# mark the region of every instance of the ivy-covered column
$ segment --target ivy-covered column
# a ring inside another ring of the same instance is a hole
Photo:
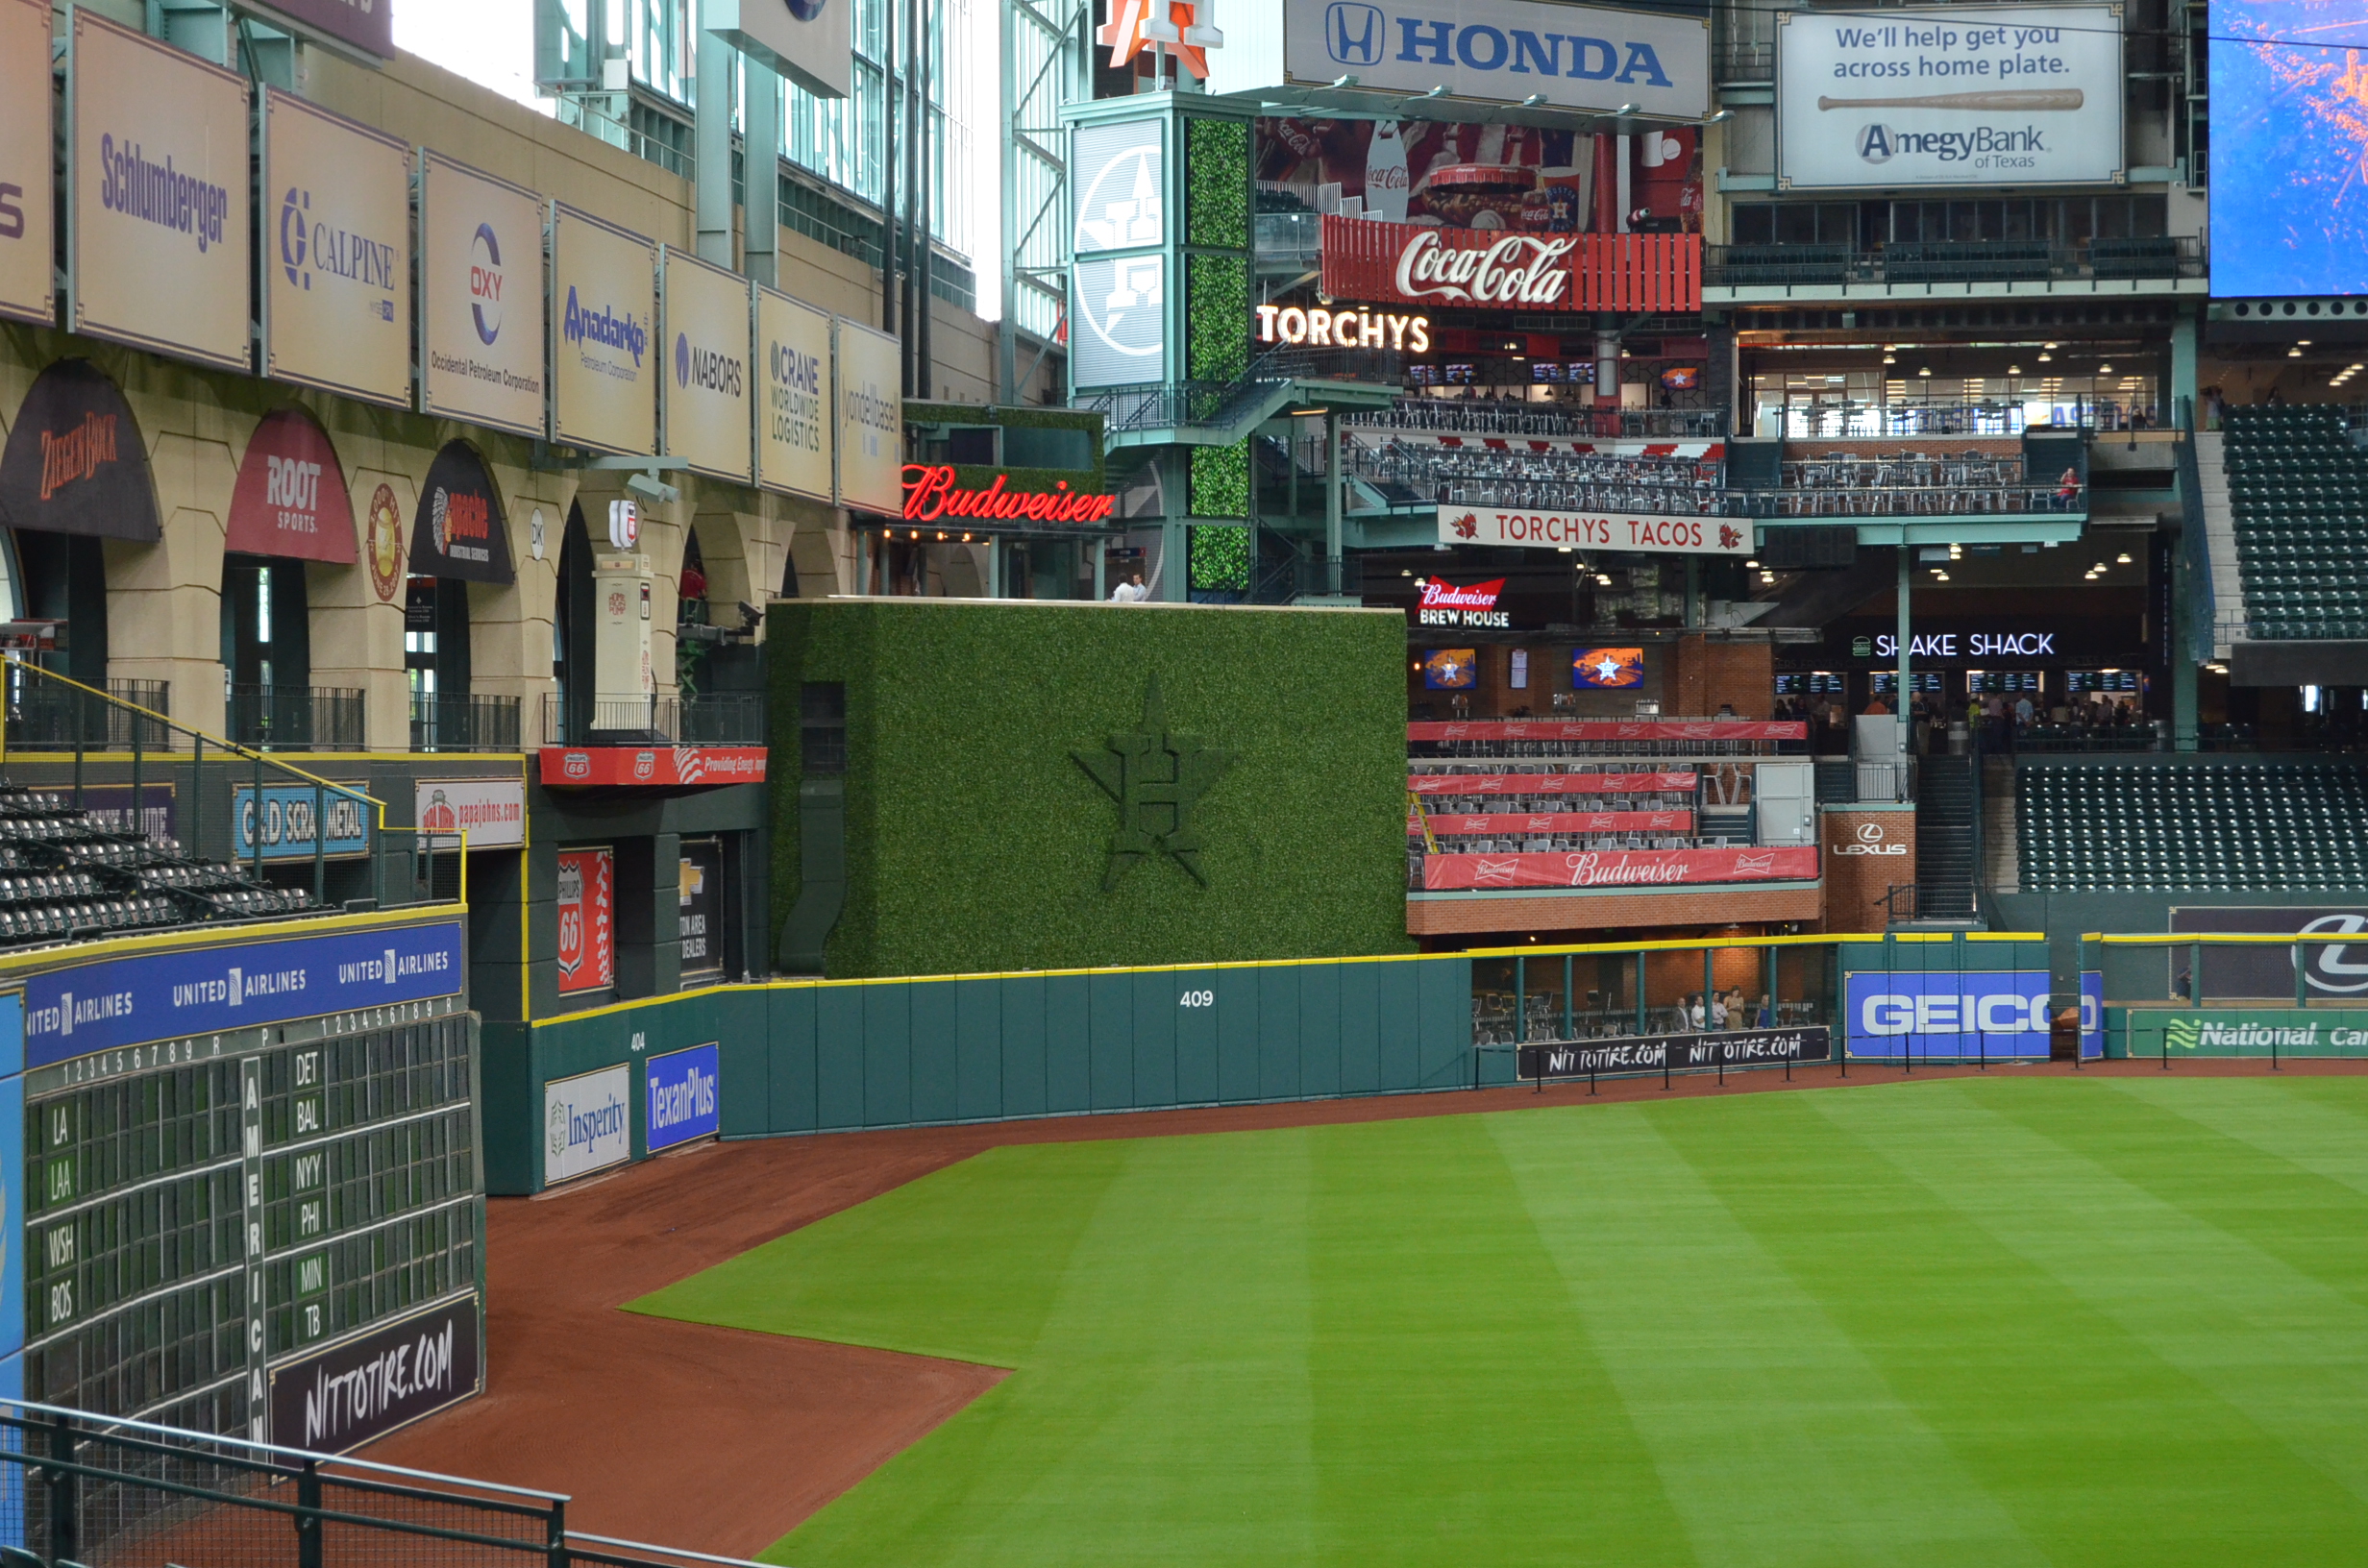
[[[1252,312],[1252,204],[1251,126],[1246,119],[1194,114],[1185,119],[1186,363],[1196,401],[1213,411],[1249,370]],[[1235,442],[1189,448],[1189,571],[1182,587],[1191,598],[1219,601],[1246,600],[1252,584],[1250,431]]]

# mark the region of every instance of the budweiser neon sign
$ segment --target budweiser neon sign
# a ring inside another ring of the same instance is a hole
[[[1505,579],[1460,587],[1433,577],[1424,584],[1418,609],[1418,625],[1471,627],[1509,627],[1509,613],[1497,608]]]
[[[1509,233],[1486,246],[1448,247],[1436,230],[1418,231],[1400,251],[1394,279],[1399,294],[1410,299],[1432,295],[1477,304],[1542,306],[1562,301],[1570,280],[1565,259],[1576,249],[1576,240]]]
[[[955,470],[951,465],[906,464],[902,471],[904,491],[903,519],[914,522],[931,522],[943,519],[1067,523],[1095,523],[1106,520],[1114,509],[1117,498],[1072,491],[1066,481],[1055,481],[1052,490],[1015,490],[1007,487],[1007,475],[999,474],[984,488],[958,486]]]

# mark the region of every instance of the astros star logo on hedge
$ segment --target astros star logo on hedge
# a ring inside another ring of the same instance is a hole
[[[1113,734],[1102,751],[1072,750],[1073,757],[1119,805],[1119,829],[1110,840],[1102,891],[1113,891],[1122,875],[1140,860],[1165,853],[1205,887],[1207,879],[1197,860],[1203,844],[1193,823],[1194,807],[1230,764],[1230,752],[1202,746],[1196,738],[1169,730],[1156,674],[1148,678],[1139,728],[1131,733]]]

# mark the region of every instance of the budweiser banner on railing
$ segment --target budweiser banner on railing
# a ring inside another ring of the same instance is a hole
[[[1754,551],[1754,526],[1748,519],[1620,513],[1583,513],[1500,508],[1487,505],[1443,504],[1437,507],[1438,541],[1443,545],[1468,544],[1537,549],[1597,549],[1632,552],[1746,556]]]
[[[1527,888],[1645,888],[1746,882],[1813,880],[1818,874],[1817,849],[1808,846],[1777,846],[1496,854],[1428,854],[1422,859],[1423,888],[1427,891],[1485,890]]]
[[[1418,722],[1407,724],[1409,742],[1530,742],[1698,741],[1734,742],[1805,741],[1808,723],[1796,721],[1778,722],[1713,720],[1709,721],[1587,721]]]
[[[1573,834],[1633,832],[1691,833],[1694,814],[1687,810],[1668,811],[1610,811],[1606,812],[1456,814],[1429,813],[1426,826],[1437,836],[1568,833]],[[1423,822],[1410,814],[1409,832],[1418,836],[1422,830]]]
[[[1524,795],[1690,792],[1695,788],[1696,773],[1691,770],[1582,773],[1426,774],[1410,776],[1408,790],[1417,795],[1449,796],[1494,795]]]
[[[1466,230],[1329,215],[1321,219],[1321,292],[1329,299],[1515,310],[1629,309],[1685,313],[1700,310],[1700,235],[1535,233],[1505,230]]]

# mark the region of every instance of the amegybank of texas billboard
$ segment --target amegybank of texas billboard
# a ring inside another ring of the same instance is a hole
[[[1777,30],[1777,168],[1779,187],[1787,189],[2115,184],[2123,182],[2123,47],[2120,5],[1981,7],[1784,12]]]
[[[2211,292],[2220,298],[2368,293],[2368,114],[2361,107],[2368,99],[2368,0],[2210,0],[2209,32]]]

